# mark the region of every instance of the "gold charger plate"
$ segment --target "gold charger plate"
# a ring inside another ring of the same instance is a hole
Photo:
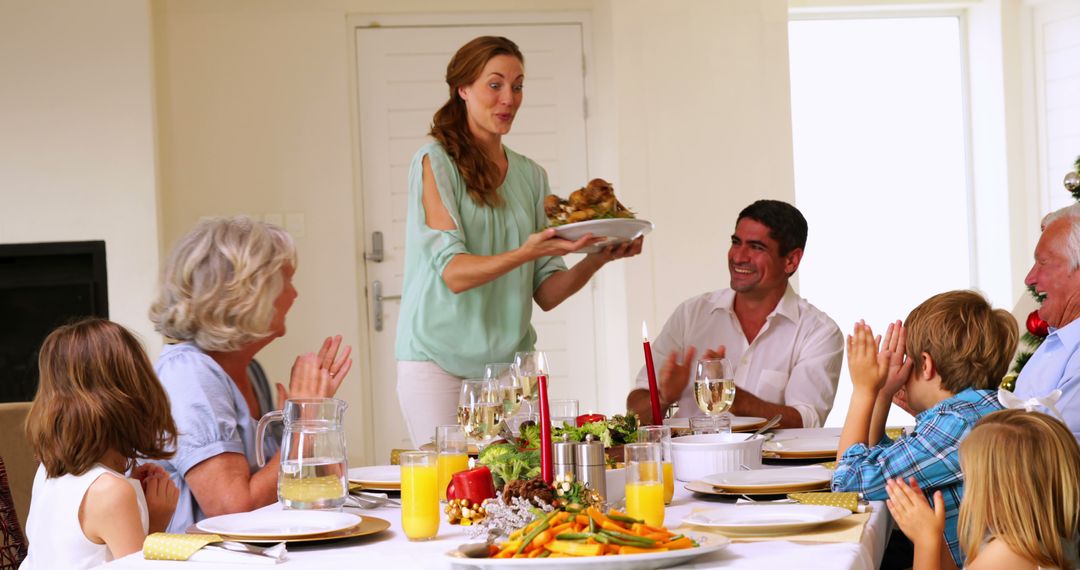
[[[296,537],[249,537],[216,533],[208,533],[199,529],[194,523],[186,530],[186,534],[216,534],[229,541],[249,543],[275,543],[279,542],[300,543],[339,540],[369,535],[384,531],[391,526],[391,522],[364,514],[360,523],[352,527],[336,531],[319,534]]]
[[[749,496],[762,495],[782,495],[794,492],[804,492],[824,490],[830,490],[830,483],[820,484],[810,487],[805,484],[770,487],[756,487],[751,491],[742,492],[728,491],[722,488],[706,482],[698,480],[684,484],[684,488],[695,493],[720,496],[739,497],[745,495]]]
[[[400,483],[374,482],[367,482],[355,480],[349,480],[349,492],[358,490],[379,491],[400,491],[401,487]]]

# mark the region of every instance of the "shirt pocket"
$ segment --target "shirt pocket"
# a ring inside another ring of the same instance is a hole
[[[789,375],[786,372],[773,370],[762,370],[759,376],[757,391],[756,395],[763,400],[777,404],[784,404],[784,394]]]

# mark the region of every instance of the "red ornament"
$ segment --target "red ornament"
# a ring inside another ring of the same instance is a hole
[[[448,499],[466,499],[472,503],[479,505],[486,499],[495,497],[495,491],[493,479],[490,470],[486,465],[453,474],[446,490]]]
[[[1029,332],[1036,337],[1043,338],[1048,335],[1048,323],[1040,317],[1037,310],[1030,312],[1026,322],[1026,327]]]

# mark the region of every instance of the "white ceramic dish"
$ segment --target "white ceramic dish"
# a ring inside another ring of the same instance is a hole
[[[763,447],[763,451],[782,457],[793,458],[814,458],[835,456],[839,446],[839,436],[823,437],[793,438],[788,439],[780,438],[767,442]]]
[[[730,535],[749,536],[760,536],[779,535],[799,532],[841,519],[851,515],[850,510],[829,506],[807,505],[745,504],[698,511],[685,518],[683,522],[719,530]]]
[[[360,483],[366,486],[369,484],[380,485],[396,485],[400,486],[401,481],[400,466],[394,465],[382,465],[378,466],[356,467],[348,470],[348,478],[350,482]]]
[[[605,483],[607,495],[605,498],[608,503],[617,503],[625,498],[626,471],[624,467],[616,469],[607,469],[605,475]]]
[[[654,227],[652,223],[646,220],[627,218],[615,218],[609,219],[591,220],[567,224],[555,227],[557,237],[573,241],[579,239],[588,233],[592,233],[596,237],[608,238],[603,241],[580,250],[575,253],[591,253],[599,251],[609,245],[630,241],[651,232]]]
[[[687,482],[701,479],[709,475],[740,470],[744,466],[751,469],[756,469],[761,466],[762,445],[764,440],[763,435],[749,438],[744,434],[709,434],[681,436],[672,439],[672,454],[674,475],[677,480]]]
[[[613,556],[517,559],[498,559],[492,558],[474,559],[466,558],[454,551],[447,554],[452,568],[464,570],[495,568],[557,569],[562,570],[578,569],[595,570],[649,570],[679,565],[698,557],[727,547],[729,540],[721,536],[713,534],[693,534],[692,537],[700,543],[699,547],[673,551]]]
[[[759,417],[749,417],[733,416],[731,428],[735,431],[753,430],[765,424],[767,419]],[[678,417],[674,418],[666,418],[663,423],[667,426],[677,429],[689,430],[689,418],[685,417]]]
[[[820,466],[812,465],[806,466],[755,470],[751,471],[743,470],[715,474],[704,477],[702,481],[730,492],[760,492],[764,490],[782,489],[780,492],[794,492],[799,490],[819,488],[830,483],[832,476],[832,471]]]
[[[296,510],[260,511],[228,514],[201,520],[195,526],[203,532],[245,537],[278,537],[283,538],[309,536],[333,532],[354,527],[362,522],[362,518],[356,514],[334,511]]]

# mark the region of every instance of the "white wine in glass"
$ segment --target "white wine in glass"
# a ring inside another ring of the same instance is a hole
[[[548,373],[547,355],[543,351],[515,352],[513,367],[513,373],[520,388],[523,400],[528,402],[528,408],[530,415],[532,411],[532,403],[538,398],[538,377]]]
[[[735,400],[736,392],[734,377],[734,370],[727,359],[700,359],[697,364],[694,389],[696,402],[701,410],[709,416],[723,415],[731,406]]]
[[[518,410],[523,397],[521,389],[516,377],[512,372],[512,363],[490,363],[485,365],[484,379],[494,382],[501,403],[503,407],[503,419],[508,421]]]
[[[494,380],[482,379],[466,379],[462,381],[457,417],[458,423],[468,438],[475,440],[480,446],[484,446],[498,435],[503,417],[503,403],[498,385]]]
[[[718,380],[695,380],[695,398],[700,409],[708,415],[717,415],[727,411],[734,401],[736,393],[736,387],[733,379],[722,379]]]

